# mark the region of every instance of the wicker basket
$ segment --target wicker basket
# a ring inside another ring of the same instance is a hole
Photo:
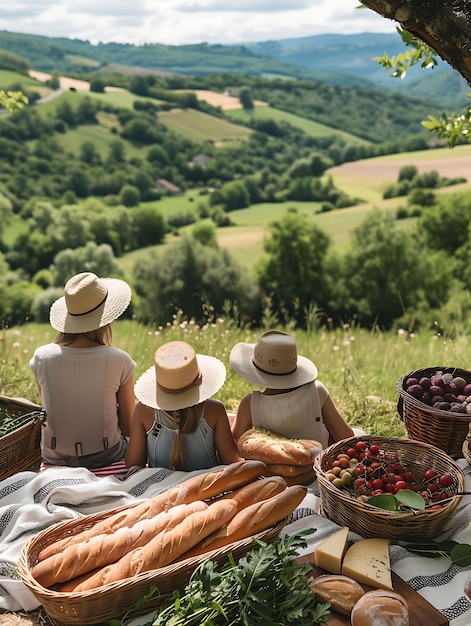
[[[400,396],[398,406],[398,410],[402,417],[409,437],[414,440],[428,443],[437,447],[446,452],[453,458],[458,458],[462,456],[462,448],[464,440],[468,433],[468,429],[471,422],[471,415],[462,414],[454,412],[435,409],[423,403],[406,392],[404,388],[406,380],[411,377],[419,378],[432,375],[437,371],[440,371],[462,377],[471,384],[471,372],[457,368],[441,366],[437,366],[413,371],[398,380],[397,389]]]
[[[30,469],[34,471],[38,471],[41,461],[40,442],[42,425],[45,419],[45,413],[41,406],[0,395],[0,423],[8,422],[8,426],[2,430],[3,434],[0,438],[0,481],[18,472]]]
[[[316,458],[314,466],[317,474],[321,500],[321,512],[324,516],[342,526],[346,526],[363,537],[380,537],[390,539],[405,539],[415,536],[433,538],[438,535],[461,501],[462,496],[455,494],[464,492],[464,474],[460,466],[441,450],[428,444],[407,439],[370,436],[348,438],[328,447]],[[338,454],[345,452],[360,440],[369,445],[376,444],[384,451],[393,455],[420,481],[427,469],[433,469],[440,474],[451,474],[454,479],[454,486],[447,491],[451,497],[444,502],[442,509],[410,512],[387,511],[356,499],[348,492],[335,487],[326,476]]]
[[[129,579],[114,582],[89,591],[72,593],[57,592],[40,585],[31,574],[31,569],[37,561],[38,554],[49,544],[87,529],[116,511],[129,508],[125,506],[104,513],[94,514],[78,520],[71,520],[59,523],[41,532],[30,540],[23,548],[18,561],[18,571],[23,582],[44,608],[52,622],[58,626],[109,624],[110,619],[120,618],[135,605],[136,601],[149,593],[151,585],[155,585],[159,592],[142,606],[132,610],[132,616],[148,613],[156,609],[174,590],[183,588],[198,565],[209,558],[217,562],[225,561],[230,551],[236,560],[256,545],[256,538],[267,542],[277,536],[287,521],[287,518],[265,531],[196,557],[186,559],[159,569],[142,573]]]
[[[471,436],[468,436],[465,440],[463,444],[462,452],[464,457],[471,466]]]

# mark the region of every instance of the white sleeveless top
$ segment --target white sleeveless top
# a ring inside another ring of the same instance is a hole
[[[252,392],[251,404],[252,422],[254,428],[262,428],[293,439],[313,439],[320,442],[324,449],[328,444],[329,433],[323,422],[322,413],[322,406],[329,395],[328,390],[320,381],[316,380],[289,392],[272,395],[265,395],[257,390]]]

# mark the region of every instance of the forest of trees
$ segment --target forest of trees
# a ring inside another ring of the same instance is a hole
[[[424,136],[410,133],[424,103],[402,116],[384,106],[377,122],[361,110],[368,100],[379,110],[374,94],[355,90],[358,99],[348,118],[365,135],[370,134],[370,143],[349,143],[339,134],[314,138],[285,123],[251,119],[252,133],[247,142],[219,147],[208,141],[201,144],[170,131],[159,119],[159,112],[174,106],[203,109],[219,117],[225,113],[198,101],[193,94],[175,93],[175,89],[205,88],[220,90],[227,86],[227,76],[157,78],[152,75],[128,77],[103,76],[94,89],[116,82],[149,99],[144,102],[136,100],[133,109],[115,108],[91,97],[62,97],[53,113],[42,115],[35,93],[27,93],[31,105],[0,119],[0,294],[0,317],[5,325],[18,324],[28,320],[47,321],[48,308],[69,276],[86,268],[102,275],[121,275],[118,259],[131,251],[162,243],[168,233],[196,219],[183,215],[167,222],[150,202],[161,197],[155,181],[165,178],[184,190],[201,190],[197,216],[211,221],[196,222],[191,233],[167,249],[136,262],[133,274],[133,315],[143,322],[164,323],[179,311],[198,320],[230,310],[244,324],[258,324],[267,311],[282,323],[291,320],[304,327],[315,313],[317,320],[336,324],[351,323],[389,328],[398,323],[410,328],[435,324],[446,315],[452,318],[469,307],[465,292],[470,287],[468,227],[469,195],[437,200],[432,190],[447,182],[432,175],[424,177],[411,170],[402,172],[392,195],[410,195],[397,217],[418,217],[415,228],[398,230],[394,219],[375,211],[353,234],[348,251],[339,255],[326,234],[293,209],[278,221],[267,225],[263,257],[250,274],[217,245],[216,228],[231,225],[230,212],[265,202],[311,201],[320,203],[323,211],[341,210],[359,201],[336,188],[324,171],[334,164],[371,156],[429,147]],[[347,92],[339,88],[312,83],[230,76],[231,84],[244,89],[246,102],[264,98],[278,108],[309,117],[338,102],[339,117]],[[57,139],[69,131],[96,125],[102,112],[115,120],[107,155],[101,154],[92,140],[84,140],[74,153]],[[14,215],[22,219],[28,227],[8,246],[1,235]],[[24,72],[24,65],[9,53],[2,58],[9,67]],[[460,236],[439,236],[440,228],[454,232],[460,209]],[[191,163],[194,156],[203,153],[210,159],[205,167]],[[127,157],[126,149],[130,146],[139,147],[139,156]],[[356,123],[357,117],[370,121],[369,127]]]

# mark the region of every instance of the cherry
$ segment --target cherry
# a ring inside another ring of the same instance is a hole
[[[398,490],[403,489],[409,489],[409,487],[405,481],[401,480],[400,480],[395,483],[395,486]]]
[[[431,469],[430,469],[426,471],[424,475],[424,479],[427,481],[432,479],[436,477],[438,474],[435,470]]]
[[[445,474],[440,476],[438,480],[440,485],[445,488],[452,486],[454,482],[454,480],[452,476],[448,474]]]
[[[379,452],[379,447],[376,445],[374,444],[370,446],[369,450],[372,456],[378,456]]]

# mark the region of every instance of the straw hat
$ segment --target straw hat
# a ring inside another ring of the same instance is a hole
[[[295,340],[291,335],[278,331],[268,331],[262,335],[255,344],[241,342],[235,345],[230,354],[230,362],[233,368],[241,377],[254,384],[265,388],[276,389],[287,389],[294,388],[315,380],[318,374],[317,368],[313,362],[307,358],[297,354],[297,348]]]
[[[141,375],[135,385],[135,395],[139,401],[149,407],[166,410],[177,410],[196,405],[211,397],[223,386],[226,376],[226,370],[224,364],[218,359],[211,356],[196,354],[193,348],[184,341],[172,341],[163,345],[155,352],[154,365]]]
[[[131,288],[125,281],[113,278],[100,278],[90,272],[83,272],[72,277],[66,284],[64,288],[65,295],[54,302],[50,310],[50,324],[57,331],[67,333],[83,333],[93,331],[110,323],[122,315],[131,301]]]

